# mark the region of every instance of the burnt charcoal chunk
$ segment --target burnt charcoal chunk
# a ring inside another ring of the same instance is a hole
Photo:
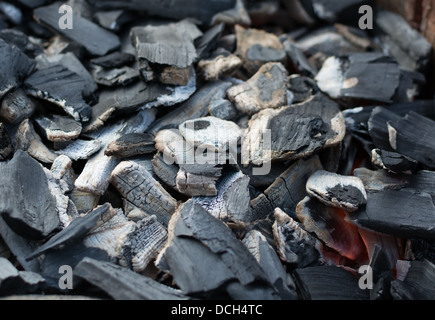
[[[105,155],[109,156],[113,156],[119,158],[124,158],[144,154],[152,153],[155,151],[154,142],[154,138],[152,135],[145,133],[132,133],[123,136],[115,141],[108,145],[105,151]]]
[[[37,45],[30,41],[28,36],[22,32],[18,30],[14,29],[4,29],[0,31],[0,38],[6,42],[19,48],[26,55],[31,58],[35,58],[38,54],[42,53],[42,48],[38,45]]]
[[[18,88],[17,90],[7,93],[4,97],[1,103],[0,112],[0,117],[8,123],[17,124],[21,122],[25,119],[30,117],[35,112],[36,106],[34,102],[26,94],[22,88]]]
[[[58,12],[61,5],[60,3],[55,3],[51,5],[35,9],[33,13],[34,17],[38,22],[48,26],[60,34],[76,42],[84,47],[92,55],[97,56],[101,56],[105,55],[111,51],[116,50],[120,45],[120,41],[117,35],[97,25],[83,17],[73,12],[73,29],[61,29],[59,26],[59,20],[60,16]]]
[[[121,29],[123,25],[133,20],[133,14],[124,10],[113,10],[111,11],[100,11],[95,13],[94,17],[98,24],[106,29],[111,30],[117,32]]]
[[[339,21],[352,21],[350,22],[358,21],[359,16],[358,13],[358,8],[368,1],[362,0],[332,0],[310,0],[314,13],[318,18],[328,22],[333,23]]]
[[[36,123],[42,131],[43,135],[50,141],[57,142],[72,140],[76,139],[81,133],[82,127],[80,123],[71,118],[57,115],[51,115],[47,117],[43,116],[39,116],[34,119]]]
[[[197,54],[197,60],[200,60],[206,57],[207,54],[217,45],[217,41],[221,36],[224,30],[225,24],[221,23],[214,26],[209,29],[198,39],[194,42],[196,48]]]
[[[313,77],[317,74],[318,71],[316,69],[313,65],[311,65],[302,51],[297,45],[289,40],[284,40],[283,45],[292,65],[296,71],[301,74],[306,76]]]
[[[39,70],[32,74],[25,82],[28,94],[51,102],[59,106],[68,114],[78,121],[88,121],[90,118],[92,113],[92,109],[83,99],[83,95],[86,85],[86,81],[80,76],[61,65],[55,65],[45,69]]]
[[[385,168],[393,172],[400,173],[415,173],[419,167],[419,163],[415,160],[401,154],[394,152],[376,149],[372,150],[372,162],[380,157],[381,162],[380,164],[382,168]]]
[[[318,93],[318,89],[314,80],[308,77],[297,75],[291,75],[288,79],[288,83],[287,88],[292,92],[293,96],[293,103],[299,103],[309,99],[312,96]]]
[[[0,123],[0,161],[4,161],[11,157],[14,151],[14,147],[13,147],[11,139],[5,125],[1,122]]]
[[[387,121],[392,121],[394,122],[400,119],[401,117],[389,109],[381,107],[377,107],[373,109],[373,110],[368,121],[368,130],[371,137],[375,146],[380,149],[388,151],[394,151],[389,142],[389,137]]]
[[[119,300],[186,300],[190,298],[185,295],[181,291],[174,289],[135,272],[109,262],[101,261],[88,257],[78,263],[74,269],[74,275],[86,280],[104,291],[113,298]]]
[[[90,61],[92,64],[100,66],[104,68],[118,68],[133,63],[135,59],[135,56],[131,54],[123,52],[118,51],[113,53],[112,53],[105,56],[92,59]]]
[[[20,83],[32,73],[36,64],[33,60],[30,59],[15,46],[13,46],[4,41],[5,40],[0,39],[0,55],[2,58],[3,63],[1,64],[0,75],[0,99],[8,92],[14,89],[20,85]]]
[[[317,266],[301,269],[297,269],[294,273],[295,281],[303,299],[312,300],[369,300],[369,290],[360,290],[358,283],[358,278],[353,275],[349,272],[341,268],[333,266]]]
[[[59,228],[60,223],[56,206],[56,201],[53,194],[49,191],[48,181],[42,166],[25,152],[18,150],[11,161],[7,162],[0,162],[0,174],[2,178],[0,182],[1,197],[0,206],[1,215],[11,229],[25,238],[38,240],[43,239]]]

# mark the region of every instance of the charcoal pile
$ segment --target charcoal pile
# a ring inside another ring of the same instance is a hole
[[[279,0],[154,1],[70,0],[65,2],[20,0],[0,3],[0,283],[0,298],[59,298],[172,300],[211,299],[256,300],[422,300],[435,298],[435,93],[430,71],[434,51],[429,41],[403,17],[373,4],[373,28],[360,28],[361,8],[367,1]]]

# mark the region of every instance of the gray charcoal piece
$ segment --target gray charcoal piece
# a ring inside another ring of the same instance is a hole
[[[123,25],[133,20],[133,15],[125,10],[113,10],[109,11],[100,11],[95,13],[94,17],[98,24],[106,29],[116,32],[120,31]]]
[[[86,81],[76,73],[61,65],[55,65],[42,69],[35,72],[25,80],[25,85],[27,89],[27,93],[34,97],[49,101],[61,107],[65,112],[76,120],[85,122],[90,119],[92,112],[92,108],[84,101],[83,94],[86,87]]]
[[[55,151],[55,153],[60,155],[64,155],[70,158],[75,161],[82,159],[87,159],[94,154],[100,150],[102,146],[102,142],[99,140],[87,140],[77,139],[68,145],[64,148],[60,150]]]
[[[168,186],[174,190],[178,190],[176,183],[176,178],[179,171],[178,165],[174,163],[168,164],[164,159],[162,155],[158,151],[155,155],[152,160],[152,169],[154,174]]]
[[[5,40],[0,39],[0,55],[3,60],[0,79],[0,97],[2,98],[5,94],[14,89],[18,87],[34,70],[36,64],[33,60],[29,58],[15,46],[13,46],[4,41]]]
[[[367,192],[369,192],[372,190],[376,191],[380,191],[386,189],[395,190],[399,190],[407,187],[410,183],[408,175],[403,175],[391,173],[386,170],[378,170],[374,171],[366,168],[357,168],[353,171],[355,176],[361,179]],[[418,181],[418,178],[415,180]]]
[[[4,97],[1,103],[0,110],[0,117],[6,122],[12,124],[17,124],[23,121],[23,120],[32,116],[36,108],[35,103],[27,96],[25,92],[21,87],[15,90],[7,93]]]
[[[156,150],[155,147],[154,138],[151,134],[145,133],[130,133],[123,136],[108,145],[105,151],[105,155],[109,156],[113,156],[119,158],[125,158],[139,155],[152,153]]]
[[[29,36],[28,36],[23,32],[19,30],[13,29],[4,29],[0,31],[0,38],[6,42],[17,47],[25,54],[32,59],[34,58],[42,52],[42,47],[38,44],[31,41]]]
[[[33,259],[51,250],[56,250],[61,248],[78,242],[91,230],[97,227],[115,215],[116,211],[112,208],[110,204],[106,203],[83,216],[75,218],[66,228],[56,234],[34,252],[27,257],[27,261]]]
[[[104,69],[100,67],[95,67],[92,73],[96,82],[101,85],[109,87],[121,86],[125,86],[136,81],[140,79],[140,74],[138,70],[127,66],[113,69]]]
[[[73,119],[69,117],[56,115],[41,116],[35,117],[35,122],[40,129],[46,139],[53,142],[60,142],[72,140],[76,139],[80,134],[82,130],[82,126],[80,122],[78,122]]]
[[[11,138],[5,125],[3,122],[0,122],[0,161],[4,161],[11,157],[13,155],[14,149]]]
[[[17,234],[29,239],[40,240],[46,238],[60,226],[60,222],[58,217],[55,198],[49,189],[48,181],[41,164],[31,157],[25,152],[19,150],[16,151],[12,160],[7,162],[0,162],[0,174],[2,178],[0,182],[0,187],[2,196],[0,204],[0,209],[1,215],[10,228],[14,230]]]
[[[111,53],[102,57],[95,58],[90,60],[91,63],[95,65],[100,66],[107,69],[117,68],[125,66],[130,64],[134,62],[135,60],[135,56],[131,54],[126,52],[117,51],[112,53]]]
[[[179,290],[174,289],[128,269],[112,263],[96,260],[89,257],[80,261],[74,269],[74,275],[81,278],[103,290],[113,298],[117,300],[186,300],[190,298],[186,296]]]
[[[115,50],[120,47],[120,41],[117,35],[101,27],[87,19],[77,14],[73,13],[73,28],[71,29],[66,28],[62,29],[59,25],[59,13],[58,13],[61,3],[57,2],[50,5],[38,8],[33,11],[33,15],[36,21],[48,26],[53,29],[58,33],[76,42],[81,45],[93,56],[103,56],[110,52]]]

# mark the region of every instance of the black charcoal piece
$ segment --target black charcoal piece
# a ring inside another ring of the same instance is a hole
[[[199,38],[194,42],[196,48],[197,54],[197,60],[200,60],[206,57],[208,53],[216,47],[218,39],[220,38],[224,30],[225,26],[222,22],[221,24],[217,24],[209,29]]]
[[[212,215],[217,218],[222,220],[233,219],[245,222],[252,222],[254,218],[249,206],[250,199],[248,187],[249,181],[249,177],[240,172],[236,172],[221,177],[216,186],[217,192],[216,196],[194,197],[194,201],[202,206]]]
[[[152,80],[148,77],[147,72],[150,67],[159,81],[166,84],[177,85],[187,85],[190,78],[190,68],[197,57],[196,49],[193,42],[202,35],[201,31],[191,22],[186,19],[176,23],[157,25],[150,25],[143,27],[132,27],[131,32],[132,42],[136,49],[136,55],[139,63],[139,67],[146,82]]]
[[[104,68],[117,68],[128,65],[134,62],[135,58],[135,56],[129,53],[118,51],[113,53],[112,53],[105,56],[92,59],[90,61],[92,64],[100,66]]]
[[[9,123],[13,124],[17,124],[25,119],[30,117],[34,112],[36,108],[35,104],[26,94],[23,89],[19,88],[17,90],[9,92],[5,95],[1,103],[0,110],[0,117]]]
[[[34,58],[42,52],[42,47],[29,40],[29,38],[26,34],[21,31],[14,29],[4,29],[0,31],[0,38],[6,42],[17,47],[25,54],[30,58]]]
[[[125,158],[143,154],[153,153],[155,150],[154,136],[147,133],[131,133],[123,136],[108,145],[105,151],[105,155],[109,156],[113,156],[119,158]]]
[[[28,239],[42,240],[59,228],[60,223],[56,206],[56,201],[53,195],[49,190],[48,181],[42,166],[25,152],[17,149],[12,160],[8,162],[0,162],[0,174],[2,178],[0,182],[0,187],[2,196],[0,204],[0,209],[1,215],[10,228],[20,235]]]
[[[360,17],[358,14],[358,10],[361,6],[367,2],[363,0],[349,0],[339,1],[317,0],[312,0],[308,1],[301,1],[311,3],[313,12],[318,18],[327,22],[332,23],[339,21],[347,21],[352,22],[357,21]]]
[[[235,28],[237,39],[237,46],[236,53],[243,61],[243,66],[251,76],[256,73],[263,64],[271,62],[279,62],[284,63],[286,58],[286,53],[282,44],[277,36],[271,33],[269,33],[263,30],[251,29],[246,29],[240,25],[236,25]]]
[[[408,176],[400,175],[389,172],[386,170],[379,170],[373,171],[366,168],[356,168],[354,171],[354,175],[361,179],[367,192],[371,190],[380,191],[386,189],[394,190],[398,190],[406,187],[410,184]]]
[[[277,252],[283,262],[292,266],[296,266],[302,268],[309,266],[317,265],[319,263],[321,256],[321,242],[316,237],[304,230],[300,223],[297,222],[280,209],[276,208],[274,211],[274,216],[275,220],[272,226],[273,237],[277,247]]]
[[[306,231],[316,235],[326,246],[333,249],[345,257],[354,261],[365,255],[366,249],[362,241],[357,228],[353,225],[345,221],[346,217],[346,213],[333,207],[327,206],[315,198],[305,197],[298,205],[296,209],[297,216],[302,226]]]
[[[308,179],[306,187],[308,195],[316,198],[328,206],[342,208],[348,211],[355,211],[366,203],[367,199],[366,191],[362,182],[359,178],[351,176],[345,176],[321,170],[315,173]]]
[[[316,267],[311,267],[295,270],[294,275],[295,281],[301,295],[302,299],[309,300],[369,300],[369,291],[360,289],[359,287],[358,278],[349,272],[341,268],[334,266],[314,266]]]
[[[139,71],[133,68],[125,66],[120,68],[110,69],[104,69],[100,67],[97,67],[92,71],[95,81],[99,84],[110,87],[119,86],[125,86],[140,79],[140,75]]]
[[[432,300],[435,295],[435,265],[427,260],[422,261],[410,261],[411,265],[406,277],[403,281],[396,279],[391,284],[391,294],[395,300]]]
[[[2,58],[3,63],[2,63],[0,75],[0,96],[1,98],[8,92],[18,87],[22,81],[24,81],[33,71],[35,67],[36,63],[28,57],[15,46],[13,46],[4,41],[5,40],[0,39],[0,55]]]
[[[380,149],[387,151],[394,151],[389,142],[389,137],[387,121],[394,121],[400,120],[401,117],[390,109],[382,107],[375,107],[371,113],[370,117],[367,123],[368,127],[368,131],[372,139],[375,146]]]
[[[97,227],[115,215],[116,211],[112,208],[110,204],[106,203],[83,216],[75,218],[67,227],[52,237],[35,251],[27,257],[27,261],[33,259],[48,251],[57,250],[63,247],[77,243],[91,230]]]
[[[123,25],[133,20],[133,14],[124,10],[112,10],[110,11],[100,11],[95,13],[94,17],[98,24],[106,29],[111,30],[117,32],[123,27]]]
[[[110,181],[117,189],[123,197],[138,207],[142,209],[147,213],[156,215],[158,221],[164,225],[167,226],[171,216],[175,210],[177,205],[176,201],[163,187],[160,183],[156,181],[148,171],[143,167],[132,161],[123,161],[115,168],[111,174]]]
[[[76,42],[84,47],[92,56],[101,56],[105,55],[111,51],[116,50],[120,45],[120,41],[117,35],[103,28],[81,16],[73,12],[73,28],[69,29],[60,27],[59,20],[60,17],[58,11],[61,4],[57,2],[48,6],[36,8],[33,12],[33,16],[38,22],[48,26],[53,29],[58,33]]]
[[[268,277],[269,281],[276,287],[280,295],[283,300],[297,300],[297,294],[295,290],[295,285],[292,279],[285,270],[277,254],[272,247],[268,243],[265,236],[260,231],[252,230],[247,234],[243,240],[244,244],[255,258]]]
[[[4,161],[8,159],[13,155],[14,149],[12,142],[7,129],[4,123],[0,122],[0,161]]]
[[[245,2],[242,0],[236,0],[235,6],[231,9],[220,12],[214,15],[211,22],[213,24],[224,23],[227,25],[238,25],[236,24],[245,25],[250,25],[251,21],[250,17],[245,7]]]
[[[318,72],[314,66],[310,64],[307,58],[299,47],[294,43],[288,39],[283,42],[283,45],[288,57],[289,58],[294,69],[300,74],[311,77],[314,77]]]
[[[318,150],[339,144],[344,138],[346,130],[343,114],[336,103],[320,93],[305,102],[278,109],[265,109],[253,116],[249,122],[249,126],[245,133],[245,141],[242,145],[242,152],[249,160],[253,165],[261,165],[271,160],[280,159],[294,159],[306,157]],[[271,141],[266,140],[268,129],[270,135]]]
[[[400,79],[400,70],[396,62],[385,56],[381,53],[356,53],[343,57],[331,57],[326,60],[315,78],[320,89],[334,99],[360,99],[364,100],[391,103],[394,94],[399,85]]]
[[[96,260],[90,257],[84,259],[78,263],[74,269],[74,275],[83,279],[99,288],[115,299],[120,300],[186,300],[190,298],[185,295],[181,291],[174,289],[128,269],[112,263]]]
[[[413,159],[418,161],[428,168],[433,170],[435,167],[435,133],[432,131],[435,125],[435,121],[412,111],[404,117],[396,121],[388,121],[389,140],[391,147],[396,151]]]
[[[164,159],[160,152],[157,152],[152,160],[152,165],[153,173],[168,186],[172,188],[173,190],[177,190],[176,179],[179,169],[178,165],[174,163],[168,164]]]
[[[137,228],[128,235],[128,239],[122,245],[122,255],[124,259],[129,260],[126,265],[131,265],[131,267],[134,271],[139,272],[144,271],[147,266],[154,260],[167,241],[167,230],[162,224],[158,222],[155,216],[151,215],[137,222]]]
[[[64,148],[60,150],[55,151],[55,153],[60,155],[64,155],[70,158],[75,161],[81,159],[88,159],[102,148],[102,142],[99,140],[84,140],[78,139],[73,142]]]
[[[308,99],[312,96],[318,93],[318,89],[314,80],[308,77],[297,75],[291,75],[288,79],[288,83],[287,87],[292,93],[294,98],[293,101],[295,103],[299,103],[304,101]]]
[[[399,14],[389,11],[383,11],[383,10],[376,13],[375,21],[378,28],[376,29],[381,32],[379,36],[380,40],[379,43],[387,53],[396,59],[404,70],[415,71],[424,71],[431,58],[431,54],[432,50],[430,42],[420,33],[409,25],[409,23]]]
[[[25,82],[27,89],[27,93],[33,96],[53,103],[57,105],[76,120],[85,122],[90,119],[92,112],[92,108],[84,101],[83,96],[87,82],[80,76],[76,73],[71,71],[62,65],[54,65],[47,68],[39,70],[32,74]]]
[[[430,241],[422,239],[412,239],[410,240],[412,253],[415,260],[421,261],[426,259],[433,263],[435,263],[435,241]]]
[[[403,190],[392,190],[370,191],[368,193],[367,205],[356,212],[349,214],[349,219],[359,226],[383,233],[391,234],[399,237],[408,238],[412,238],[416,237],[431,240],[435,240],[435,233],[433,227],[435,220],[435,206],[430,194],[413,190],[401,189]]]
[[[241,84],[233,86],[227,90],[227,96],[235,105],[238,110],[244,114],[253,115],[261,110],[270,108],[275,109],[292,104],[292,99],[286,90],[287,76],[287,71],[281,63],[270,62],[261,66],[255,74],[247,81]]]
[[[33,272],[27,271],[20,271],[16,269],[10,261],[0,256],[0,296],[4,296],[22,294],[26,294],[37,293],[41,292],[43,288],[45,283],[45,279],[38,274]]]
[[[377,164],[379,159],[380,168],[384,168],[396,173],[416,173],[419,167],[419,163],[415,160],[401,154],[394,152],[377,149],[372,150],[372,163]]]
[[[72,140],[76,139],[81,133],[82,128],[82,124],[69,117],[56,115],[55,115],[43,116],[39,116],[35,118],[35,122],[40,129],[44,136],[46,138],[50,141],[55,142],[60,142]]]

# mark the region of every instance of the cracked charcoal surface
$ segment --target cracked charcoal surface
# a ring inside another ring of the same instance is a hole
[[[50,0],[0,2],[0,297],[8,299],[221,300],[352,300],[431,299],[435,285],[434,251],[435,231],[435,139],[433,131],[435,118],[433,54],[435,10],[424,1],[372,1],[374,30],[359,29],[361,0],[246,0],[71,0],[64,3]],[[373,266],[374,290],[360,289],[360,266]],[[67,265],[73,269],[73,289],[60,289],[59,282],[66,280],[58,268]],[[61,27],[70,17],[58,9],[63,3],[72,9],[72,29]]]

